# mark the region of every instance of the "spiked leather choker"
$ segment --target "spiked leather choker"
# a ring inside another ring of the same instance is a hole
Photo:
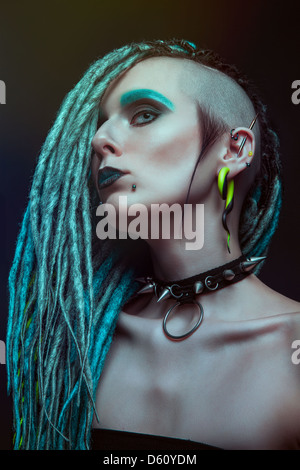
[[[223,265],[213,269],[185,279],[174,281],[162,280],[152,277],[137,278],[136,280],[145,284],[135,295],[153,292],[158,299],[157,302],[173,298],[175,301],[174,305],[166,312],[163,322],[163,330],[166,336],[172,340],[182,340],[188,337],[196,331],[202,322],[204,314],[203,308],[200,302],[195,299],[196,295],[202,294],[218,290],[240,281],[250,274],[253,270],[265,257],[246,258],[243,254],[241,257]],[[169,333],[167,326],[167,321],[173,309],[185,303],[192,303],[197,305],[199,309],[199,318],[193,328],[186,333],[178,336]]]

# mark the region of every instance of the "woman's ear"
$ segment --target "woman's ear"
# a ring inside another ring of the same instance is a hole
[[[254,133],[248,128],[244,127],[240,127],[231,130],[227,140],[227,151],[224,155],[222,165],[230,167],[230,174],[232,178],[247,168],[251,165],[255,156],[255,140]]]

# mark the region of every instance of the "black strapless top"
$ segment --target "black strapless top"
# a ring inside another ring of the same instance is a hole
[[[222,450],[219,448],[202,443],[182,439],[172,438],[152,435],[112,430],[93,428],[91,434],[91,450]]]

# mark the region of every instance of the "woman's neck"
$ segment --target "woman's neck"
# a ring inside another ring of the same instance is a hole
[[[192,241],[184,238],[180,239],[167,239],[147,240],[151,253],[154,276],[160,279],[167,279],[174,280],[183,279],[225,264],[239,257],[242,253],[239,244],[237,231],[231,233],[230,242],[230,254],[227,248],[227,234],[223,228],[221,221],[213,217],[206,216],[204,221],[203,232],[203,246],[199,249],[187,249],[187,243]]]

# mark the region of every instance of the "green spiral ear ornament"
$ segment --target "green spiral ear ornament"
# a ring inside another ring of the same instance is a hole
[[[234,194],[234,181],[232,180],[228,182],[227,180],[227,176],[230,170],[228,167],[224,167],[219,171],[218,178],[218,186],[219,192],[223,200],[226,200],[225,207],[222,217],[222,224],[228,235],[227,238],[227,244],[228,252],[231,253],[229,244],[230,238],[230,233],[227,224],[226,220],[227,216],[233,208]]]

